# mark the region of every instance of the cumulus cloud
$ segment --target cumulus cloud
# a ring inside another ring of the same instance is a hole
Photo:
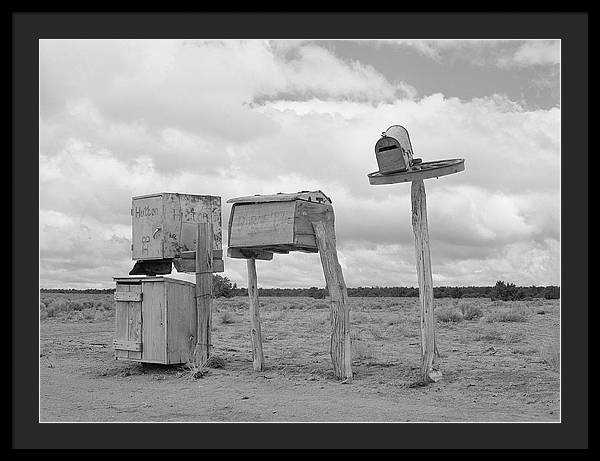
[[[454,40],[402,39],[404,40],[378,40],[377,45],[382,46],[392,46],[409,48],[431,59],[440,62],[445,59],[469,61],[473,65],[495,65],[501,67],[522,67],[560,64],[560,40],[478,40],[474,39],[464,40],[460,39]]]
[[[466,172],[426,182],[435,283],[440,284],[489,284],[502,277],[518,282],[558,283],[559,237],[560,109],[531,110],[499,94],[468,100],[436,94],[420,97],[412,82],[391,83],[374,68],[352,60],[342,60],[316,42],[210,41],[46,41],[40,41],[40,263],[42,286],[111,286],[113,276],[122,275],[130,270],[130,205],[132,196],[163,191],[223,196],[223,223],[227,223],[229,212],[228,198],[242,195],[322,189],[334,202],[340,259],[348,286],[416,284],[412,230],[410,226],[410,185],[369,186],[366,174],[377,169],[373,148],[382,131],[398,122],[408,127],[416,156],[429,160],[459,157],[466,158]],[[317,255],[276,255],[274,261],[258,266],[261,286],[324,286]],[[227,258],[225,275],[245,287],[245,262]]]
[[[528,41],[520,45],[513,55],[501,57],[498,62],[500,66],[521,66],[544,65],[554,65],[560,63],[560,40],[544,41]]]

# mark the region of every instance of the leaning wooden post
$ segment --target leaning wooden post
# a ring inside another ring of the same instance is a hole
[[[210,355],[211,339],[212,315],[212,248],[212,227],[211,223],[198,223],[197,231],[196,252],[196,295],[197,317],[198,326],[197,341],[195,352],[195,362],[198,366],[204,364]]]
[[[433,369],[435,357],[435,326],[433,296],[433,288],[430,249],[427,216],[425,187],[423,180],[412,181],[411,190],[412,214],[412,223],[415,240],[415,254],[419,288],[421,341],[422,359],[420,374],[422,382],[437,381],[441,376],[440,372]]]
[[[352,376],[352,365],[350,323],[350,310],[347,301],[347,289],[337,255],[333,206],[327,205],[324,212],[309,217],[315,231],[317,245],[330,298],[331,335],[330,340],[330,353],[335,377],[339,379],[350,380]]]
[[[263,367],[264,359],[262,345],[262,339],[259,308],[259,301],[257,283],[257,275],[255,262],[254,258],[247,258],[248,285],[248,289],[250,312],[250,317],[251,327],[250,331],[253,360],[253,369],[256,371],[263,371]]]

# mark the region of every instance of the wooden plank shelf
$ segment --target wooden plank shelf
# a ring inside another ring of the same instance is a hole
[[[140,342],[129,341],[123,340],[115,340],[114,339],[113,344],[115,350],[120,350],[140,352],[142,351],[142,343]]]
[[[142,293],[140,292],[126,292],[116,291],[114,294],[114,300],[116,301],[135,302],[141,302],[142,300]]]

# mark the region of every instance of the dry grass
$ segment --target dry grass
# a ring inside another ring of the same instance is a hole
[[[369,330],[374,339],[378,340],[382,340],[387,339],[388,336],[386,332],[381,328],[377,328],[371,327],[373,328],[369,328]]]
[[[493,312],[489,314],[485,317],[486,321],[491,323],[496,322],[526,322],[530,314],[529,308],[520,305],[512,306],[507,309],[503,309]]]
[[[205,367],[219,369],[224,368],[226,363],[224,359],[221,357],[215,355],[211,355],[206,361],[203,365]]]
[[[464,318],[460,310],[453,307],[447,307],[439,307],[435,309],[435,315],[438,322],[451,323],[449,322],[456,323],[461,322]]]
[[[287,314],[288,313],[284,310],[281,310],[277,311],[271,311],[267,313],[263,316],[265,320],[277,322],[282,320],[286,318]]]
[[[234,316],[228,311],[222,311],[220,315],[220,320],[222,324],[230,324],[235,322]]]
[[[475,341],[496,342],[500,341],[504,339],[504,336],[499,331],[495,330],[487,330],[477,334],[474,338]]]
[[[560,372],[560,347],[559,342],[557,339],[556,341],[550,342],[543,345],[540,351],[540,355],[544,362],[550,366],[553,371]]]
[[[515,354],[527,355],[531,355],[535,354],[539,352],[538,348],[533,346],[521,346],[523,347],[519,347],[512,349],[512,353]]]
[[[114,315],[114,300],[112,294],[56,293],[41,293],[40,300],[40,319],[58,319],[64,321],[86,321],[91,322],[98,321],[102,321]]]
[[[462,304],[460,307],[461,312],[464,320],[475,320],[481,318],[483,315],[483,311],[477,304]]]
[[[360,339],[352,340],[352,356],[353,360],[357,360],[361,361],[372,360],[376,358],[373,347],[366,341]]]
[[[509,332],[506,336],[505,342],[510,343],[517,343],[522,341],[525,339],[525,335],[523,333],[519,332]]]

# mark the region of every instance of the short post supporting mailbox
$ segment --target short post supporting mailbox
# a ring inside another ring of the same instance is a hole
[[[253,369],[256,371],[263,371],[264,358],[262,344],[262,337],[260,319],[258,290],[255,258],[247,258],[248,286],[249,304],[251,328],[250,333],[252,350],[253,364]]]
[[[197,366],[205,363],[209,357],[211,352],[212,304],[213,293],[212,288],[212,264],[213,260],[212,247],[212,239],[213,233],[211,223],[198,223],[197,229],[196,250],[196,305],[197,309],[198,335],[194,355],[194,360]]]

